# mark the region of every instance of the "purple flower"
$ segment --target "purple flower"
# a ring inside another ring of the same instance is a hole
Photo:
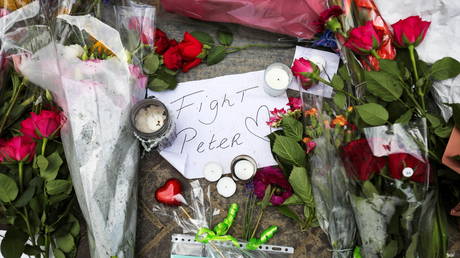
[[[293,190],[291,186],[286,178],[280,169],[275,167],[266,167],[258,170],[253,180],[254,184],[254,193],[259,199],[263,199],[266,190],[268,185],[270,185],[276,189],[270,201],[273,205],[278,206],[280,205],[293,194]]]

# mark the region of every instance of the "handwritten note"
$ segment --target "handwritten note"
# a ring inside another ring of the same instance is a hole
[[[257,162],[259,167],[263,167],[277,164],[272,157],[269,140],[266,136],[271,132],[271,128],[266,125],[270,115],[269,110],[285,107],[288,101],[286,95],[278,97],[271,97],[264,92],[263,85],[264,71],[257,71],[244,74],[231,75],[205,80],[187,82],[179,84],[176,90],[161,93],[149,92],[149,95],[155,96],[168,107],[176,123],[177,138],[173,145],[160,153],[166,159],[180,172],[187,178],[191,179],[203,177],[203,168],[207,162],[218,162],[224,167],[225,173],[230,173],[230,163],[236,156],[244,154],[252,156]]]

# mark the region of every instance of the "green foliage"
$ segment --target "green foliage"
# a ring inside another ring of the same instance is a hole
[[[217,35],[219,43],[226,46],[230,46],[233,42],[233,34],[229,29],[225,28],[220,28],[222,29],[218,30]]]
[[[3,174],[0,174],[0,200],[4,203],[9,203],[15,200],[18,194],[18,187],[16,183],[12,178],[7,175]]]
[[[148,75],[151,75],[155,73],[158,69],[160,65],[160,60],[158,56],[156,54],[152,53],[145,57],[143,64],[143,68],[144,72]]]
[[[25,244],[28,239],[28,235],[20,230],[14,227],[7,231],[1,243],[1,251],[2,255],[6,258],[17,258],[21,257],[22,253],[23,253],[25,248]]]
[[[227,56],[226,47],[224,46],[219,45],[212,48],[210,50],[208,54],[207,61],[207,65],[212,65],[216,64],[220,62]]]
[[[305,165],[306,157],[304,150],[301,147],[296,140],[290,137],[284,136],[277,136],[275,140],[273,148],[273,152],[281,158],[294,165],[295,166],[302,167]]]
[[[403,89],[400,82],[398,78],[393,75],[383,72],[377,72],[371,71],[365,73],[366,84],[369,92],[374,95],[387,102],[398,100],[401,96],[403,92]]]
[[[282,127],[284,128],[284,132],[287,137],[290,137],[298,141],[302,140],[303,136],[303,126],[302,122],[301,122],[296,119],[292,117],[284,117],[282,121]]]
[[[382,125],[386,123],[389,117],[388,111],[382,106],[378,104],[374,103],[370,103],[361,105],[355,107],[361,119],[366,123],[372,126],[377,126]]]
[[[460,72],[460,62],[450,57],[446,57],[437,61],[432,65],[431,69],[431,73],[432,77],[436,80],[445,80],[447,79],[456,77]]]
[[[211,35],[205,32],[199,31],[194,31],[190,33],[190,34],[200,41],[202,44],[211,45],[211,46],[215,44],[214,40]]]

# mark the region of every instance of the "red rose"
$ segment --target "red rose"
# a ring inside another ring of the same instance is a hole
[[[395,43],[398,47],[406,48],[410,45],[414,45],[414,47],[418,46],[424,39],[431,22],[423,21],[420,16],[412,16],[402,20],[400,20],[396,23],[392,25],[394,33]]]
[[[180,53],[179,48],[178,46],[172,46],[174,47],[170,47],[163,55],[164,61],[165,66],[169,69],[174,70],[180,69],[182,66],[182,57]]]
[[[331,18],[337,17],[343,14],[344,13],[340,6],[334,5],[322,12],[321,13],[319,18],[315,25],[317,26],[317,33],[319,33],[323,32],[326,24]],[[334,30],[335,32],[334,28],[331,28],[333,32]],[[334,20],[334,24],[330,24],[333,25],[335,25],[335,21]]]
[[[350,174],[356,176],[358,179],[363,181],[368,180],[373,173],[380,173],[380,170],[385,167],[386,163],[386,157],[378,157],[374,156],[372,152],[366,139],[358,139],[360,140],[351,141],[347,145],[343,146],[341,155],[344,162],[345,167]]]
[[[166,34],[167,33],[165,33],[159,29],[156,29],[155,32],[155,42],[154,44],[156,53],[161,55],[162,54],[170,47],[171,43]]]
[[[408,178],[411,180],[416,182],[423,183],[427,181],[428,173],[429,170],[427,162],[420,160],[413,156],[409,154],[405,153],[399,153],[395,154],[391,154],[388,156],[390,176],[396,179],[400,179],[404,177],[403,175],[403,171],[406,167],[412,169],[413,174]]]
[[[198,58],[193,59],[195,60],[185,62],[183,65],[182,70],[182,72],[186,73],[187,72],[191,69],[197,66],[201,63],[202,60]]]
[[[35,153],[36,143],[32,138],[25,136],[17,136],[12,138],[1,146],[0,147],[0,161],[30,161]]]
[[[148,45],[152,45],[154,40],[154,33],[155,29],[151,20],[147,18],[142,19],[139,17],[131,17],[128,22],[128,29],[137,31],[140,35],[140,41],[144,44]]]
[[[36,114],[32,112],[30,117],[26,119],[21,122],[21,127],[20,131],[24,134],[22,135],[32,138],[39,139],[44,138],[48,138],[55,135],[62,126],[65,120],[61,112],[55,112],[47,110],[43,110],[40,114]]]
[[[199,41],[189,33],[185,31],[183,41],[178,45],[181,54],[185,60],[193,60],[202,52],[203,46],[201,42]]]
[[[312,78],[312,77],[319,76],[320,71],[316,65],[310,61],[303,58],[300,58],[295,60],[291,68],[291,70],[295,76],[299,78],[301,82],[304,89],[307,89],[317,83],[317,80]],[[303,73],[308,73],[308,75],[302,74]]]
[[[382,36],[375,29],[373,25],[372,21],[368,21],[365,25],[352,29],[347,40],[344,45],[349,48],[356,53],[363,55],[365,54],[369,54],[373,51],[379,49],[382,41]]]

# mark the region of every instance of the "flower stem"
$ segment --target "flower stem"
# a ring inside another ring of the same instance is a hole
[[[25,84],[25,80],[23,80],[20,84],[18,88],[13,93],[13,97],[12,95],[11,101],[7,110],[0,123],[0,135],[5,126],[9,116],[16,102],[20,92]]]
[[[239,51],[242,50],[253,47],[258,48],[291,48],[295,45],[282,46],[278,45],[258,44],[250,44],[239,47],[227,47],[227,49],[232,49],[226,53],[230,54],[228,53],[234,53]]]
[[[256,225],[252,233],[250,238],[254,238],[255,235],[259,226],[261,220],[264,213],[264,209],[263,208],[259,214],[256,224]]]
[[[415,50],[414,45],[409,45],[408,49],[410,54],[410,57],[413,68],[416,81],[416,83],[419,79],[419,77],[416,64],[415,57]]]
[[[19,188],[21,194],[23,190],[23,163],[22,161],[18,163],[18,168],[19,184]]]
[[[48,142],[48,138],[43,138],[43,141],[41,149],[41,155],[45,156],[43,155],[45,155],[46,146]]]

